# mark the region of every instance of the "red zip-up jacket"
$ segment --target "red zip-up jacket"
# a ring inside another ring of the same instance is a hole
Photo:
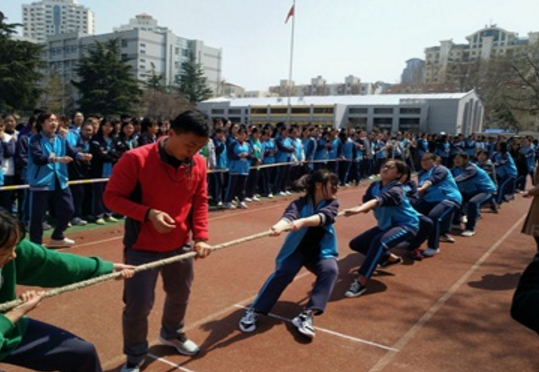
[[[134,149],[124,154],[114,167],[104,195],[104,203],[109,209],[126,216],[124,245],[133,249],[158,252],[167,252],[181,247],[191,240],[191,233],[194,240],[208,240],[208,217],[207,172],[204,158],[196,154],[191,160],[191,165],[183,164],[176,168],[166,162],[166,155],[162,147],[162,141],[159,142]],[[150,221],[145,220],[150,209],[155,209],[166,212],[175,220],[177,227],[169,233],[162,234],[158,232]]]

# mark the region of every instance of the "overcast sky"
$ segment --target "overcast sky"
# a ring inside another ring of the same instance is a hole
[[[397,84],[406,60],[415,57],[424,58],[425,47],[439,45],[440,40],[452,39],[457,43],[466,43],[465,37],[491,23],[525,37],[529,31],[539,31],[539,0],[533,0],[369,0],[296,0],[296,24],[293,80],[298,84],[309,83],[311,78],[321,75],[330,83],[343,81],[345,76],[355,75],[365,82],[383,81]],[[223,78],[227,81],[244,87],[249,90],[265,89],[288,77],[291,31],[291,22],[283,23],[292,4],[292,0],[80,0],[79,3],[92,9],[96,18],[96,33],[112,32],[112,28],[126,23],[137,14],[145,12],[157,19],[160,25],[171,28],[175,34],[186,38],[203,40],[206,45],[223,49]],[[11,22],[21,22],[21,5],[31,1],[3,0],[0,8]]]

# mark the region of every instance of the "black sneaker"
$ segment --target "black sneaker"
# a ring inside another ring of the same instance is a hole
[[[361,296],[366,290],[366,286],[361,284],[356,278],[349,288],[345,293],[345,296],[350,298],[357,297]]]
[[[396,260],[392,261],[390,260],[390,256],[384,256],[382,260],[379,262],[378,266],[382,268],[386,268],[391,266],[394,265],[402,264],[404,261],[402,257],[398,257]]]

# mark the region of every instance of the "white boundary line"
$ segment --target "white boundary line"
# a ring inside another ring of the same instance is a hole
[[[390,351],[398,352],[399,350],[386,346],[373,342],[358,338],[350,336],[323,328],[319,327],[314,327],[316,330],[342,338],[352,341],[372,346],[384,349]],[[268,313],[267,316],[286,322],[291,323],[291,320],[272,313]],[[238,304],[234,307],[246,309],[246,307]]]
[[[450,289],[414,324],[395,344],[395,348],[402,350],[429,321],[437,312],[460,288],[469,278],[498,248],[515,230],[519,226],[521,225],[527,214],[525,214],[495,243],[491,246],[485,254],[479,258],[473,266],[468,269]],[[393,359],[400,350],[395,351],[390,351],[375,364],[368,372],[378,372],[383,370]]]
[[[147,356],[155,360],[173,367],[179,370],[186,372],[195,372],[191,370],[181,366],[181,365],[171,362],[164,358],[158,356],[151,353],[148,353]]]

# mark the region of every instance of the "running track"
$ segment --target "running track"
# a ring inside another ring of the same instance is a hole
[[[315,277],[303,270],[285,292],[269,317],[260,319],[257,333],[244,335],[236,328],[244,306],[248,305],[273,269],[274,259],[284,237],[266,238],[216,252],[208,258],[195,263],[196,277],[187,318],[187,334],[201,346],[203,353],[195,359],[178,355],[171,348],[160,346],[157,341],[163,294],[159,287],[155,307],[150,318],[150,342],[153,346],[144,371],[159,372],[314,371],[538,371],[538,336],[509,318],[510,301],[519,276],[535,252],[534,240],[519,233],[530,202],[517,195],[517,200],[505,205],[498,216],[484,211],[475,238],[457,238],[456,244],[442,244],[440,255],[421,262],[406,260],[404,265],[393,267],[374,276],[365,295],[355,299],[343,297],[351,279],[351,272],[360,263],[360,256],[347,248],[348,241],[360,232],[374,225],[372,214],[339,219],[336,224],[340,253],[340,277],[325,315],[315,318],[317,334],[313,342],[306,341],[288,321],[298,313],[305,302]],[[124,361],[121,344],[122,283],[108,283],[46,300],[31,314],[34,318],[61,326],[97,345],[105,371],[118,371]],[[249,204],[249,210],[219,211],[210,213],[211,244],[217,244],[267,230],[279,218],[285,207],[295,196]],[[121,226],[112,226],[68,235],[81,243],[69,251],[87,256],[96,255],[112,260],[121,260]],[[339,196],[342,209],[356,205],[363,195],[365,186],[340,189]],[[0,369],[16,372],[24,369],[0,364]]]

